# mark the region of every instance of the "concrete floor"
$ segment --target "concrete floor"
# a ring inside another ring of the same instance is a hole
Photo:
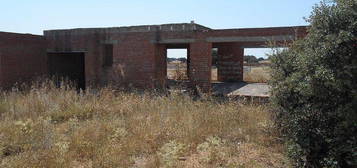
[[[213,82],[212,85],[212,93],[213,95],[222,96],[229,96],[227,97],[234,96],[239,96],[258,97],[266,98],[270,97],[270,86],[266,83],[257,83],[237,82]],[[168,80],[170,88],[171,89],[173,89],[186,90],[189,84],[189,81],[187,80],[184,81]]]
[[[238,82],[234,82],[230,83],[226,82],[226,83],[219,82],[215,82],[213,83],[212,84],[212,90],[214,95],[233,96],[241,96],[260,97],[269,97],[270,95],[270,88],[268,84],[264,83],[254,83]]]

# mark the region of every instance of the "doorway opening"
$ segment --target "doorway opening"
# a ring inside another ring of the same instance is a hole
[[[167,51],[167,78],[168,80],[181,81],[185,81],[189,80],[189,76],[188,72],[189,66],[189,62],[187,48],[173,49],[168,48]]]
[[[218,62],[219,64],[218,58],[219,60],[218,52],[218,48],[212,48],[212,55],[211,53],[212,59],[211,74],[211,81],[213,82],[217,82],[218,80]]]
[[[190,59],[189,48],[189,44],[167,44],[166,47],[166,74],[167,84],[168,88],[172,89],[185,90],[188,86],[190,78]]]
[[[56,52],[54,53],[48,53],[48,57],[49,75],[54,79],[57,86],[59,87],[63,81],[67,80],[72,84],[79,90],[80,89],[84,90],[86,86],[85,81],[85,56],[84,52]]]

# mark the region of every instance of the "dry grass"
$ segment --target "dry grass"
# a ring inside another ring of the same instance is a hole
[[[167,75],[168,79],[179,80],[188,80],[187,71],[187,67],[186,63],[178,62],[176,63],[170,63],[169,62],[168,67],[172,67],[167,69]]]
[[[267,83],[270,78],[270,67],[265,65],[261,65],[263,66],[252,66],[248,67],[249,71],[247,73],[246,70],[243,74],[243,81],[257,83]],[[167,65],[172,68],[167,69],[168,74],[167,72],[168,79],[179,80],[188,80],[187,74],[186,65],[185,63],[171,63]],[[216,67],[212,67],[211,76],[212,81],[217,81],[218,79],[218,70]]]
[[[212,67],[211,72],[211,80],[213,81],[217,81],[218,79],[218,71],[217,67]]]
[[[243,75],[243,80],[247,82],[251,82],[266,83],[270,78],[270,67],[268,66],[260,66],[254,67],[254,66],[249,68],[250,70],[250,72],[244,72]]]
[[[167,69],[167,75],[168,79],[179,80],[188,80],[187,71],[187,67],[186,63],[168,63],[168,67],[171,67]],[[213,81],[217,81],[218,77],[217,76],[217,69],[216,67],[212,67],[211,78]]]
[[[263,105],[245,105],[231,101],[219,103],[208,98],[194,101],[187,95],[173,93],[169,96],[162,96],[158,94],[148,93],[141,94],[135,93],[115,92],[108,87],[94,93],[88,89],[85,93],[78,94],[75,90],[66,88],[56,88],[51,84],[45,84],[41,86],[33,87],[28,91],[21,91],[2,92],[0,100],[0,167],[5,168],[28,167],[111,167],[203,167],[289,167],[288,161],[283,152],[283,146],[276,141],[276,134],[267,108]]]

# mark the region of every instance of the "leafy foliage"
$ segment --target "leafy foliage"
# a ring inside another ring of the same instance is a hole
[[[244,61],[248,63],[258,63],[259,61],[263,61],[264,59],[265,58],[260,58],[262,57],[258,58],[253,55],[245,55],[244,57]]]
[[[187,59],[185,57],[182,57],[178,58],[167,58],[167,62],[179,61],[185,63],[187,62]]]
[[[287,50],[277,51],[271,56],[273,73],[271,83],[272,87],[273,103],[276,109],[276,117],[278,125],[281,127],[289,142],[290,153],[295,162],[297,167],[352,167],[357,165],[357,76],[356,38],[357,32],[357,0],[336,0],[335,2],[327,4],[323,2],[319,5],[315,6],[311,16],[307,19],[311,24],[307,37],[297,41]]]

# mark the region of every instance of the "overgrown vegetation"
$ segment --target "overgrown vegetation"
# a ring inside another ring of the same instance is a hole
[[[180,62],[181,63],[176,63],[175,66],[176,66],[174,71],[173,74],[172,79],[177,80],[188,80],[187,71],[187,66],[184,64]]]
[[[276,115],[278,123],[287,138],[291,157],[295,160],[295,167],[353,167],[357,166],[357,61],[356,53],[357,36],[357,0],[337,0],[331,4],[322,3],[314,8],[312,14],[308,20],[311,24],[308,36],[292,45],[289,50],[284,50],[275,54],[271,57],[273,63],[272,86],[273,102],[276,109]]]
[[[114,91],[110,88],[106,88],[96,91],[89,89],[81,93],[70,87],[57,88],[50,82],[42,84],[36,84],[30,89],[20,91],[15,89],[11,91],[1,93],[0,104],[0,167],[5,168],[28,167],[122,167],[206,167],[289,167],[289,162],[284,153],[283,146],[279,140],[267,106],[261,105],[242,104],[234,101],[218,101],[207,98],[195,101],[187,94],[171,93],[168,97],[157,93],[130,93],[122,91]]]
[[[259,63],[259,61],[263,61],[265,59],[261,57],[259,58],[258,58],[253,55],[245,55],[244,57],[244,61],[247,63]]]
[[[245,68],[249,69],[249,71],[243,73],[243,81],[247,82],[251,82],[266,83],[269,81],[270,77],[270,68],[271,67],[262,65],[263,66],[246,66]]]

